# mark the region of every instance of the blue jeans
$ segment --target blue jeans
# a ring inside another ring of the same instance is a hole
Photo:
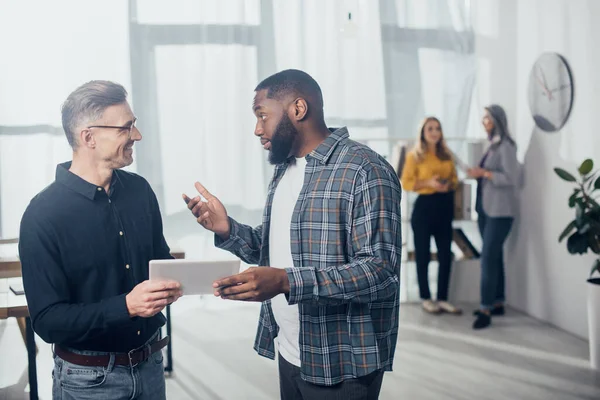
[[[165,400],[166,396],[163,359],[162,351],[158,351],[151,355],[148,360],[133,367],[127,366],[114,365],[114,353],[69,350],[75,353],[90,355],[103,355],[110,354],[110,360],[107,366],[95,367],[82,366],[70,363],[55,355],[54,359],[53,380],[53,400],[83,400],[87,399],[104,400],[124,400],[128,399],[151,400]]]
[[[482,210],[478,210],[479,215],[478,220],[479,229],[482,236],[483,242],[481,257],[481,282],[480,286],[481,294],[481,309],[491,310],[495,304],[503,303],[505,300],[505,282],[503,252],[504,243],[511,229],[513,221],[513,217],[488,217]]]

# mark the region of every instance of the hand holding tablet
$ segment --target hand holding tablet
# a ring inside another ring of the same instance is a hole
[[[173,280],[181,283],[181,287],[184,295],[204,295],[213,294],[214,290],[213,286],[213,282],[239,273],[240,265],[240,260],[216,261],[176,260],[172,259],[170,260],[151,260],[149,267],[149,276],[150,280]]]

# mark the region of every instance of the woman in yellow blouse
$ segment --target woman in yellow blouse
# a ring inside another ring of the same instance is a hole
[[[445,312],[458,314],[462,311],[448,302],[448,288],[452,261],[451,248],[453,230],[452,225],[454,210],[454,194],[458,181],[455,166],[450,152],[444,140],[440,121],[433,117],[427,117],[422,123],[415,146],[407,155],[401,179],[404,190],[418,193],[419,195],[414,205],[411,221],[413,231],[418,282],[423,307],[427,312],[434,313]],[[430,249],[431,236],[435,238],[439,265],[437,295],[437,303],[431,299],[428,281],[428,268],[431,256]]]

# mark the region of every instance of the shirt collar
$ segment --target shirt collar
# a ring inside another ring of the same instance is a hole
[[[331,134],[315,149],[308,155],[317,160],[323,164],[326,164],[334,151],[337,145],[343,140],[349,138],[349,134],[346,127],[336,129],[330,128]]]
[[[69,172],[72,162],[70,161],[64,163],[58,164],[56,170],[56,181],[76,192],[91,200],[95,200],[96,196],[100,193],[104,191],[104,189],[87,181],[70,171]],[[118,176],[117,170],[114,170],[112,175],[110,187],[111,192],[113,192],[117,182],[123,183]]]

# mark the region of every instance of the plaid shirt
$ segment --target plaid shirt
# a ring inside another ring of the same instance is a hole
[[[369,148],[351,140],[345,127],[331,133],[326,140],[307,156],[304,184],[294,209],[290,229],[293,266],[286,269],[290,283],[289,304],[298,304],[300,324],[299,340],[302,378],[311,383],[322,385],[334,385],[346,379],[360,377],[377,370],[391,371],[398,332],[400,260],[401,256],[400,183],[392,167],[380,156]],[[247,263],[269,266],[269,228],[272,202],[278,183],[284,174],[288,164],[276,165],[268,191],[262,225],[255,228],[231,220],[231,236],[226,242],[216,237],[216,245],[235,254]],[[261,355],[275,359],[274,339],[279,331],[269,301],[265,301],[262,306],[254,349]]]

